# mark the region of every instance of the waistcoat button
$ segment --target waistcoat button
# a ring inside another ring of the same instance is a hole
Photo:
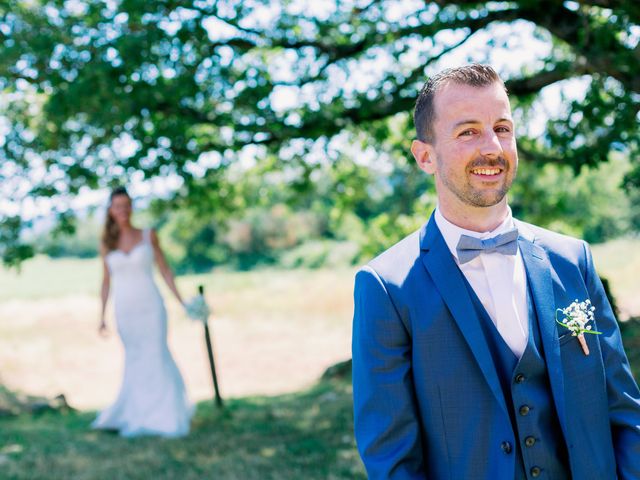
[[[525,438],[525,444],[527,447],[531,447],[536,443],[536,439],[534,437],[530,436],[529,436]]]
[[[522,374],[517,374],[515,378],[515,382],[519,384],[523,383],[525,379],[525,376]]]
[[[520,407],[519,411],[520,415],[525,416],[529,413],[530,409],[529,406],[525,405],[524,405]]]
[[[540,476],[542,469],[536,466],[535,466],[531,468],[530,472],[532,476],[533,477],[535,478]]]

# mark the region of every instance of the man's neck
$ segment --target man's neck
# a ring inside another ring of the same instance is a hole
[[[481,233],[493,231],[503,222],[509,213],[509,209],[505,199],[498,204],[490,207],[476,207],[466,206],[460,209],[450,207],[440,203],[438,207],[444,218],[451,223],[461,228],[472,231]]]

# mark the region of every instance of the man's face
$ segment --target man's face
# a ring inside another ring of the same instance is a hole
[[[416,151],[420,152],[420,145],[412,147],[419,165],[426,172],[434,175],[439,202],[445,206],[458,209],[472,207],[490,207],[506,201],[505,197],[516,174],[518,159],[512,118],[508,98],[502,86],[497,83],[480,88],[448,82],[436,92],[434,104],[435,109],[434,136],[433,142],[427,144],[417,141],[422,147],[424,154],[421,161]]]

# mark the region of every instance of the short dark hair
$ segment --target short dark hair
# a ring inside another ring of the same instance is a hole
[[[485,87],[497,83],[501,85],[506,89],[502,80],[497,73],[491,66],[482,64],[472,64],[464,66],[446,69],[431,77],[427,80],[421,90],[416,102],[416,106],[414,112],[414,122],[418,139],[424,142],[432,143],[435,140],[433,126],[435,119],[435,110],[434,101],[437,91],[443,86],[448,83],[453,83],[477,87]]]

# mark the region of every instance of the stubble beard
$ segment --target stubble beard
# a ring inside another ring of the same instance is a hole
[[[471,162],[465,171],[464,182],[457,182],[448,175],[441,172],[440,179],[444,186],[450,191],[463,203],[470,206],[486,208],[496,205],[504,199],[510,188],[515,177],[515,168],[512,175],[509,166],[504,157],[499,157],[494,160],[488,160],[480,158]],[[504,172],[504,179],[501,184],[495,189],[479,189],[472,186],[468,178],[472,169],[482,166],[487,167],[501,167]]]

